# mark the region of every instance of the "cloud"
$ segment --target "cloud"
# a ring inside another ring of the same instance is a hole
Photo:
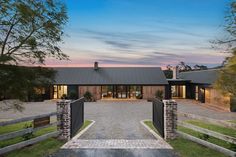
[[[115,31],[98,30],[86,29],[80,29],[78,33],[78,38],[76,42],[80,43],[80,45],[69,45],[65,51],[71,51],[72,57],[73,58],[71,63],[76,64],[76,61],[83,60],[82,63],[97,61],[101,62],[103,66],[104,65],[128,65],[157,66],[164,66],[170,64],[174,65],[182,61],[188,63],[210,65],[220,64],[224,57],[223,55],[219,55],[216,53],[212,53],[214,50],[210,48],[210,43],[199,39],[196,34],[186,33],[193,37],[194,39],[187,38],[175,36],[175,35],[169,37],[170,33],[165,36],[165,32],[145,31],[128,31],[124,30],[123,32]],[[181,31],[177,31],[177,33],[181,33]]]
[[[105,43],[114,47],[116,47],[122,49],[127,49],[132,47],[132,45],[127,43],[123,43],[115,41],[104,41]]]

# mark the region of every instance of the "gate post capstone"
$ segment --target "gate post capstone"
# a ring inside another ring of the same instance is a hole
[[[71,126],[71,112],[70,105],[71,101],[69,100],[62,100],[57,102],[57,120],[58,122],[57,129],[61,132],[59,136],[59,139],[66,140],[70,140]]]
[[[165,140],[169,139],[173,139],[176,138],[177,134],[176,135],[177,123],[177,103],[173,100],[163,100],[164,106],[164,138]]]

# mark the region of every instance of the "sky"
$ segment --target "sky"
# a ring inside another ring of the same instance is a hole
[[[70,56],[70,61],[59,61],[51,59],[46,62],[48,66],[93,66],[93,61],[98,61],[100,66],[155,66],[166,67],[167,64],[175,65],[182,61],[188,64],[193,65],[198,64],[213,67],[221,64],[226,55],[225,53],[221,53],[221,50],[212,47],[211,41],[221,38],[224,34],[223,28],[227,7],[230,1],[226,0],[64,0],[67,6],[69,19],[65,29],[66,36],[64,38],[64,42],[61,46],[63,52]]]

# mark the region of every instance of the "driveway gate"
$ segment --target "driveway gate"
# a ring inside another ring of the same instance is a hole
[[[164,138],[164,103],[159,100],[155,98],[154,100],[153,98],[153,124],[154,126],[163,138]]]
[[[70,105],[71,113],[71,132],[70,134],[71,138],[75,135],[82,126],[84,122],[84,98],[79,98],[81,99],[76,100],[70,103],[71,107]]]

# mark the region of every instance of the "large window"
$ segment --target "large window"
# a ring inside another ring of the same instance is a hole
[[[61,85],[54,85],[53,90],[54,88],[54,93],[53,98],[56,99],[61,99],[61,98],[64,94],[67,95],[67,86]]]
[[[113,86],[102,86],[102,98],[112,98],[113,96]]]
[[[115,86],[102,86],[102,98],[106,99],[107,98],[135,98],[133,99],[137,98],[141,98],[142,96],[142,86],[119,86],[113,85]]]
[[[184,85],[173,85],[175,86],[171,86],[172,98],[185,98],[186,96],[186,86]]]
[[[130,86],[129,90],[129,94],[130,98],[140,98],[142,94],[142,86]]]

